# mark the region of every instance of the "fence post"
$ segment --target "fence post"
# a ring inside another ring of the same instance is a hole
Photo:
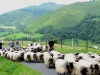
[[[62,47],[62,38],[61,40],[61,49]]]
[[[23,37],[22,39],[22,45],[23,43]]]
[[[72,39],[72,49],[73,47],[73,37]]]
[[[46,47],[47,45],[47,37],[46,39]]]
[[[88,36],[86,39],[86,50],[88,50]]]

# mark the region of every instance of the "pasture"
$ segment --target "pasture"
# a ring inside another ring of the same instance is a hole
[[[84,53],[93,52],[99,54],[100,54],[100,49],[100,45],[97,45],[99,48],[97,49],[96,49],[91,46],[95,45],[96,44],[94,44],[90,42],[89,42],[88,46],[89,44],[88,49],[86,49],[85,42],[86,41],[81,41],[81,40],[79,41],[84,43],[81,44],[80,42],[80,46],[76,46],[74,43],[75,46],[72,47],[70,42],[69,46],[68,44],[66,45],[62,44],[64,45],[58,44],[55,43],[54,48],[55,46],[55,50],[65,54],[68,53],[73,53],[80,52],[78,53],[82,52]],[[26,46],[31,43],[33,43],[33,41],[20,41],[20,46],[23,47],[21,46]],[[46,45],[46,42],[36,42],[34,43],[39,43],[43,45]],[[5,46],[9,46],[8,43],[8,41],[5,41]],[[48,47],[48,44],[47,45]]]

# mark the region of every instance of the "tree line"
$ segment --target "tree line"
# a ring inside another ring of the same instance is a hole
[[[48,27],[44,27],[36,31],[36,33],[44,34],[44,37],[41,38],[46,38],[55,37],[57,39],[64,39],[62,40],[66,39],[70,39],[75,38],[76,40],[79,39],[86,40],[87,37],[90,41],[91,41],[98,44],[99,42],[100,44],[100,33],[99,35],[100,31],[100,28],[99,30],[100,26],[100,16],[98,15],[91,14],[87,14],[79,23],[72,27],[63,27],[60,29],[56,29],[51,25],[46,26]]]

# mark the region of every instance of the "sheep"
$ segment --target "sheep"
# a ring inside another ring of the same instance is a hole
[[[61,53],[57,51],[51,51],[50,53],[54,55],[60,55]]]
[[[71,54],[65,54],[64,60],[68,62],[75,62],[75,60],[76,56],[74,54],[70,53]]]
[[[30,55],[29,56],[27,52],[26,51],[24,55],[24,59],[27,63],[29,61]]]
[[[5,51],[1,50],[0,51],[0,55],[3,56],[5,55]]]
[[[45,52],[48,50],[48,46],[43,45],[42,47],[42,51]]]
[[[9,51],[7,50],[5,53],[5,56],[6,58]]]
[[[41,44],[38,43],[36,46],[37,46],[37,52],[38,52],[42,51],[42,47]]]
[[[57,74],[64,75],[66,75],[68,72],[67,66],[68,64],[65,60],[61,59],[59,59],[55,62],[55,66]]]
[[[7,55],[7,58],[11,60],[13,59],[13,52],[9,51]]]
[[[20,59],[23,60],[24,58],[24,51],[14,51],[13,54],[13,61],[20,61]]]
[[[78,62],[74,62],[74,67],[71,73],[73,75],[73,74],[78,75],[95,75],[93,71],[92,71],[94,68],[94,66],[92,62],[90,62],[83,60],[79,60]]]
[[[51,57],[53,57],[53,62],[52,66],[56,67],[55,66],[55,63],[57,59],[64,59],[64,55],[62,54],[55,54]]]
[[[40,62],[43,61],[43,53],[39,52],[37,52],[36,55],[36,60]]]
[[[22,51],[18,51],[19,55],[19,60],[22,61],[24,60],[24,55],[25,51],[23,49]]]
[[[13,55],[12,60],[16,62],[17,61],[19,61],[19,57],[20,57],[18,53],[19,52],[13,52]]]
[[[37,47],[38,46],[34,45],[29,48],[33,51],[31,52],[35,52],[34,53],[38,52]]]
[[[24,59],[26,62],[35,61],[36,61],[36,54],[32,52],[26,52],[24,55]]]
[[[53,62],[53,59],[49,52],[44,52],[43,55],[44,53],[43,59],[46,66],[50,68],[50,66]]]

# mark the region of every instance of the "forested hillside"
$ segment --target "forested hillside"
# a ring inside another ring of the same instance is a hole
[[[17,30],[22,30],[29,24],[40,17],[41,16],[52,11],[61,7],[65,5],[62,5],[51,2],[47,2],[49,3],[44,3],[38,6],[33,5],[35,6],[31,6],[17,10],[12,11],[5,13],[1,15],[0,16],[0,26],[16,26]]]
[[[78,39],[86,40],[87,37],[90,41],[97,43],[100,43],[100,15],[97,15],[87,14],[79,23],[72,27],[64,27],[60,29],[54,29],[52,25],[50,25],[46,27],[40,28],[42,29],[37,30],[37,33],[44,34],[46,35],[43,35],[47,37],[47,38],[51,36],[55,37],[59,39],[64,39],[62,40],[66,39],[70,39],[74,38],[76,41],[77,43],[78,41]]]
[[[45,27],[49,25],[53,26],[54,29],[59,29],[67,27],[71,27],[74,26],[80,22],[88,13],[91,14],[99,15],[100,14],[100,10],[98,10],[100,7],[100,1],[96,1],[92,2],[78,2],[73,4],[67,5],[58,9],[54,11],[52,11],[52,12],[42,16],[35,21],[33,23],[29,24],[25,30],[26,31],[36,33],[34,32],[43,27]]]
[[[45,34],[43,38],[42,36],[42,39],[53,37],[57,39],[70,39],[74,38],[76,41],[77,43],[78,39],[86,40],[87,37],[90,41],[97,43],[100,43],[100,24],[99,26],[100,22],[100,10],[98,10],[100,7],[100,0],[97,1],[89,2],[80,2],[68,5],[67,5],[56,10],[41,17],[37,20],[35,21],[26,28],[25,31],[28,31],[33,33],[37,32],[35,33]]]

